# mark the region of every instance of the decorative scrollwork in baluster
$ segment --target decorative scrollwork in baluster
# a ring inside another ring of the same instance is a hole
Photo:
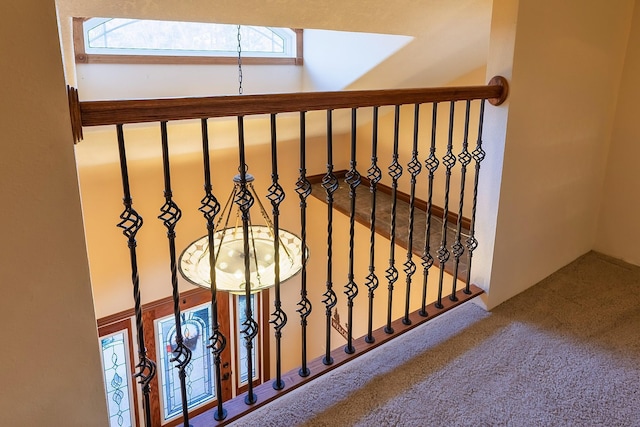
[[[333,243],[332,239],[333,223],[333,195],[339,186],[337,178],[333,172],[334,166],[332,156],[333,141],[332,132],[332,110],[327,110],[327,172],[324,176],[321,183],[326,192],[327,210],[327,262],[326,285],[326,290],[323,294],[324,299],[322,301],[325,306],[326,328],[326,336],[325,355],[322,362],[326,365],[330,365],[334,362],[330,355],[331,347],[331,321],[332,311],[337,302],[337,298],[333,289],[332,272],[332,253]]]
[[[276,123],[276,115],[271,113],[271,131],[272,183],[268,190],[267,197],[272,204],[273,222],[274,254],[275,267],[274,310],[270,322],[274,327],[274,332],[276,343],[276,378],[273,384],[273,389],[278,390],[283,389],[285,385],[282,379],[281,360],[281,346],[282,330],[287,322],[287,318],[286,313],[282,310],[282,306],[280,294],[280,264],[279,207],[285,197],[285,193],[278,181],[277,144]]]
[[[371,344],[375,341],[372,331],[373,325],[373,302],[375,291],[379,285],[379,280],[375,272],[375,246],[376,224],[377,185],[380,181],[382,177],[382,172],[377,163],[378,127],[379,107],[374,107],[373,112],[371,164],[367,171],[367,177],[369,181],[369,188],[371,196],[370,215],[370,246],[368,274],[365,279],[365,285],[368,290],[368,322],[367,335],[364,341]]]
[[[482,147],[482,135],[484,114],[485,100],[481,100],[479,118],[479,123],[477,144],[472,154],[475,164],[474,186],[473,195],[471,221],[469,235],[468,239],[466,240],[467,252],[467,269],[466,284],[464,292],[467,294],[471,294],[470,288],[471,274],[471,266],[473,251],[478,247],[478,242],[475,237],[475,226],[477,202],[478,185],[480,169],[480,164],[484,159],[486,154]]]
[[[250,218],[250,209],[253,205],[255,200],[249,188],[250,183],[253,181],[253,177],[247,173],[247,166],[245,152],[244,117],[238,116],[238,143],[239,163],[238,170],[239,174],[234,177],[235,191],[234,202],[239,209],[242,223],[243,237],[245,300],[245,306],[244,310],[246,318],[242,325],[244,326],[241,331],[244,337],[247,355],[251,355],[253,347],[253,339],[257,336],[258,330],[258,324],[253,318],[251,299],[251,256],[249,230]],[[245,403],[249,405],[257,402],[257,397],[254,392],[253,375],[253,357],[246,357],[246,366],[248,374],[247,389],[247,394],[245,398]]]
[[[399,127],[400,107],[398,104],[395,108],[394,135],[392,162],[388,168],[388,172],[392,180],[392,198],[391,215],[390,238],[390,245],[389,266],[386,271],[386,277],[388,281],[388,293],[387,316],[387,320],[384,331],[391,335],[394,331],[391,325],[392,319],[392,304],[394,285],[398,278],[398,272],[395,266],[395,250],[396,228],[397,194],[398,180],[402,176],[403,169],[398,161]]]
[[[301,237],[302,247],[306,249],[306,212],[307,204],[306,200],[311,193],[311,185],[306,176],[306,112],[302,111],[300,114],[300,149],[299,176],[295,186],[295,190],[299,197],[301,228]],[[301,277],[300,300],[297,304],[298,308],[296,311],[300,315],[301,333],[302,337],[301,350],[301,367],[298,374],[302,377],[306,377],[310,374],[310,370],[307,366],[307,320],[312,310],[312,306],[307,296],[307,278],[306,261],[307,251],[303,250],[301,255],[302,259]]]
[[[145,427],[151,427],[150,390],[150,384],[156,374],[156,365],[154,361],[148,358],[144,338],[144,331],[142,317],[142,311],[136,249],[137,245],[136,236],[143,224],[143,218],[134,210],[130,189],[123,126],[116,125],[123,190],[123,198],[124,210],[120,215],[117,227],[122,229],[123,233],[127,238],[131,265],[131,277],[133,290],[134,306],[139,362],[136,366],[137,371],[134,375],[141,385],[143,396],[143,408],[145,412]]]
[[[441,244],[437,252],[437,256],[440,266],[438,292],[437,300],[435,304],[436,308],[443,309],[442,300],[442,296],[445,264],[449,259],[450,253],[447,247],[447,232],[449,208],[449,198],[451,171],[456,162],[456,157],[452,154],[453,144],[454,114],[455,110],[455,101],[451,101],[450,105],[449,128],[447,151],[441,160],[446,169],[445,174],[445,191],[443,211],[442,222],[442,235]]]
[[[222,353],[226,348],[226,338],[220,330],[220,325],[218,317],[218,309],[216,275],[215,265],[216,263],[216,252],[214,249],[214,242],[215,220],[220,211],[221,206],[212,191],[209,150],[208,128],[207,119],[201,119],[201,124],[203,148],[203,158],[204,184],[205,196],[202,198],[199,210],[203,215],[206,221],[208,235],[211,293],[212,331],[207,347],[211,350],[214,357],[217,407],[213,418],[219,421],[225,419],[227,415],[226,411],[223,407],[222,385],[221,358]]]
[[[467,101],[466,105],[464,133],[461,153],[458,156],[458,160],[461,166],[460,191],[459,202],[455,241],[452,247],[452,251],[454,256],[454,260],[452,284],[452,292],[449,299],[453,301],[458,301],[456,294],[460,258],[464,252],[464,247],[461,242],[462,225],[465,191],[466,171],[472,157],[468,150],[468,139],[471,101]]]
[[[234,203],[239,207],[243,215],[249,216],[249,210],[254,203],[254,197],[248,189],[246,182],[243,184],[241,184],[238,190],[234,199]]]
[[[350,167],[345,176],[345,181],[349,188],[349,195],[351,204],[350,209],[349,259],[348,276],[348,281],[345,287],[345,294],[347,297],[348,313],[347,334],[347,344],[344,351],[349,354],[355,353],[355,348],[353,345],[353,311],[354,299],[358,293],[358,287],[354,280],[354,250],[356,203],[357,188],[361,183],[361,177],[356,168],[356,114],[357,110],[353,107],[352,111],[351,154]]]
[[[247,317],[247,318],[242,324],[243,327],[242,332],[248,339],[249,342],[252,342],[254,338],[258,335],[258,325],[256,321],[251,317]],[[251,348],[248,350],[251,350],[252,346]],[[250,354],[252,353],[247,353]]]
[[[408,241],[407,246],[407,257],[404,266],[404,271],[406,275],[405,310],[404,316],[402,322],[406,325],[412,324],[409,318],[410,302],[410,298],[412,278],[416,271],[416,266],[413,260],[413,235],[414,225],[415,203],[415,189],[418,174],[421,172],[422,166],[418,159],[418,141],[419,119],[419,104],[415,104],[414,111],[414,128],[412,152],[412,156],[407,168],[410,175],[410,191]]]
[[[173,351],[173,357],[169,360],[176,363],[180,381],[180,387],[182,402],[182,406],[183,424],[188,425],[189,416],[188,409],[188,400],[185,368],[191,359],[191,350],[183,343],[182,325],[180,313],[180,302],[178,286],[175,240],[176,235],[175,227],[182,215],[182,212],[174,201],[171,186],[171,179],[169,158],[167,124],[166,122],[161,122],[162,155],[164,175],[164,192],[165,202],[160,209],[161,213],[158,217],[167,229],[167,235],[169,246],[169,251],[171,278],[173,304],[176,333],[176,345]]]
[[[431,144],[428,158],[425,161],[425,168],[429,171],[428,180],[428,196],[426,214],[425,243],[422,259],[423,273],[423,285],[421,307],[419,314],[424,317],[429,316],[426,310],[427,290],[429,271],[435,261],[431,253],[431,246],[432,208],[433,191],[434,175],[439,165],[439,161],[436,156],[436,149],[437,111],[438,103],[433,103],[432,108],[431,135]]]

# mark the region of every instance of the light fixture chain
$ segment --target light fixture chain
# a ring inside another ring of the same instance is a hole
[[[237,47],[238,57],[238,77],[239,87],[238,91],[239,95],[243,95],[243,81],[242,58],[241,35],[241,27],[239,24],[237,27],[237,39],[238,43]]]

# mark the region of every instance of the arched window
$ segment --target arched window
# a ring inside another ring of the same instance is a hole
[[[104,63],[231,63],[237,60],[238,50],[238,26],[229,24],[206,23],[110,18],[98,18],[82,19],[76,18],[74,22],[74,39],[76,50],[76,62],[85,63],[97,62]],[[302,56],[301,30],[282,28],[254,26],[240,26],[240,37],[243,62],[258,64],[301,64]]]

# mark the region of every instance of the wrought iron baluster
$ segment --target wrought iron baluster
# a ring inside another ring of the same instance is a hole
[[[388,281],[388,294],[387,321],[385,327],[385,332],[389,334],[393,333],[394,331],[391,325],[392,321],[392,301],[394,285],[398,278],[398,272],[395,266],[395,250],[396,228],[397,194],[398,180],[402,174],[403,169],[398,160],[399,130],[399,126],[400,106],[396,104],[395,108],[394,131],[394,138],[392,162],[388,169],[390,175],[392,179],[392,199],[391,216],[390,239],[390,251],[389,266],[386,271],[386,277]]]
[[[208,126],[207,119],[201,119],[201,124],[203,151],[204,185],[205,195],[201,202],[200,210],[206,219],[208,240],[210,273],[211,292],[212,332],[207,348],[211,349],[214,359],[216,389],[217,407],[213,418],[219,421],[226,418],[227,412],[223,407],[221,363],[221,355],[226,347],[226,338],[220,330],[220,325],[218,315],[217,287],[215,266],[216,262],[216,252],[214,249],[215,218],[220,211],[220,204],[213,194],[212,190],[210,164]]]
[[[286,195],[278,181],[277,140],[276,127],[276,114],[271,114],[271,141],[272,185],[269,187],[267,196],[272,205],[274,242],[275,282],[274,294],[275,294],[273,318],[270,322],[274,325],[276,345],[276,379],[273,383],[273,388],[280,391],[285,385],[282,379],[281,340],[283,327],[287,324],[287,318],[286,313],[282,310],[282,306],[280,292],[280,257],[279,250],[280,246],[279,229],[279,207]]]
[[[250,213],[249,211],[254,202],[254,198],[248,188],[247,177],[247,168],[245,154],[245,147],[244,124],[243,116],[238,116],[239,165],[238,191],[234,201],[239,208],[241,216],[243,235],[244,268],[245,290],[245,313],[246,319],[243,323],[242,333],[244,334],[245,344],[247,354],[246,363],[248,375],[248,388],[245,403],[249,405],[258,401],[253,389],[253,365],[251,356],[253,347],[253,339],[258,335],[258,323],[253,319],[251,301],[250,239],[249,232]]]
[[[173,352],[173,356],[169,361],[176,362],[180,383],[182,404],[183,422],[185,426],[189,426],[188,401],[186,379],[186,368],[190,361],[192,354],[190,349],[184,344],[183,340],[181,320],[179,302],[180,304],[178,285],[175,240],[176,235],[175,230],[175,226],[180,219],[182,214],[180,209],[173,200],[171,185],[171,180],[168,145],[167,122],[163,121],[161,125],[162,153],[163,160],[164,182],[165,187],[164,192],[165,202],[161,209],[161,213],[158,217],[167,229],[167,236],[169,244],[169,250],[171,277],[173,305],[176,333],[176,348]]]
[[[416,179],[421,170],[421,165],[418,159],[418,141],[419,119],[419,104],[415,104],[414,113],[414,128],[412,154],[411,160],[408,164],[408,170],[411,176],[410,195],[409,218],[407,253],[407,258],[404,264],[404,271],[406,275],[405,312],[402,322],[406,325],[412,324],[409,318],[410,302],[410,297],[412,278],[416,271],[416,266],[413,260],[413,233],[414,223],[415,201],[415,193]]]
[[[358,287],[354,280],[354,248],[356,201],[356,191],[361,182],[361,177],[356,168],[356,147],[357,109],[353,107],[352,112],[351,147],[351,154],[350,167],[346,174],[345,181],[349,186],[350,206],[350,220],[348,282],[345,287],[345,294],[347,295],[348,307],[347,340],[347,344],[345,348],[345,352],[352,355],[355,351],[353,344],[353,302],[358,293]]]
[[[433,103],[432,108],[431,137],[431,142],[429,155],[425,162],[425,168],[429,171],[428,180],[428,196],[426,214],[425,243],[422,259],[423,273],[422,304],[419,314],[425,317],[429,315],[426,310],[427,288],[429,271],[435,261],[430,253],[431,249],[430,241],[431,235],[432,204],[433,192],[434,174],[439,165],[439,161],[436,156],[436,140],[437,118],[437,103]]]
[[[145,414],[145,427],[151,427],[150,390],[150,384],[156,373],[156,365],[154,361],[148,358],[144,338],[144,331],[142,317],[142,312],[136,249],[137,245],[136,236],[143,224],[143,218],[134,210],[130,189],[123,128],[123,124],[116,125],[123,190],[123,203],[125,208],[120,217],[120,222],[116,225],[123,230],[123,234],[127,237],[130,256],[131,272],[133,291],[139,362],[135,367],[139,370],[133,376],[139,380],[143,394],[143,407]]]
[[[472,153],[475,164],[474,186],[473,195],[472,210],[469,237],[466,242],[468,263],[467,268],[466,284],[464,292],[467,294],[471,294],[470,287],[471,267],[473,252],[477,247],[478,243],[475,237],[475,225],[478,187],[480,168],[480,164],[485,157],[486,154],[482,147],[482,135],[484,114],[485,100],[481,100],[479,118],[478,136],[476,148]]]
[[[300,201],[301,237],[303,251],[302,252],[301,287],[300,294],[301,298],[297,305],[300,307],[297,310],[301,317],[302,351],[301,356],[302,360],[299,375],[305,377],[311,373],[307,365],[307,319],[311,312],[312,308],[311,304],[307,297],[307,292],[306,249],[306,209],[307,205],[306,200],[311,192],[311,185],[306,176],[306,112],[300,112],[300,113],[300,158],[299,177],[296,183],[296,191],[299,196]]]
[[[329,365],[333,363],[333,359],[330,354],[331,352],[331,321],[332,311],[337,302],[337,297],[333,289],[332,274],[332,244],[333,216],[333,195],[338,188],[338,181],[333,172],[333,161],[332,150],[333,146],[332,129],[332,110],[327,110],[327,172],[322,181],[322,185],[326,192],[326,197],[328,209],[327,230],[327,259],[326,290],[323,294],[325,307],[326,325],[326,349],[323,361],[324,365]]]
[[[379,285],[379,280],[375,273],[375,251],[376,219],[376,207],[377,185],[383,175],[377,164],[378,126],[379,107],[375,106],[373,110],[373,119],[371,164],[368,170],[367,178],[369,178],[371,198],[370,221],[370,239],[369,270],[365,283],[368,289],[368,322],[367,335],[364,340],[368,343],[373,343],[375,340],[372,334],[373,322],[373,301],[375,291]]]
[[[454,121],[455,101],[451,101],[450,106],[449,127],[447,151],[442,161],[446,168],[445,179],[445,190],[442,223],[442,232],[441,245],[437,252],[438,261],[440,265],[437,301],[435,305],[439,309],[443,308],[442,301],[443,283],[444,277],[445,263],[449,260],[450,253],[447,247],[447,235],[449,194],[450,186],[451,170],[456,162],[456,158],[452,153]]]
[[[466,100],[465,118],[464,133],[461,153],[459,154],[458,159],[461,166],[460,195],[456,230],[455,241],[452,247],[454,257],[453,269],[452,288],[452,292],[449,298],[453,301],[457,301],[456,293],[457,285],[459,264],[460,258],[464,252],[464,248],[461,242],[462,223],[464,202],[466,173],[467,166],[471,160],[471,156],[468,151],[468,139],[471,101]]]

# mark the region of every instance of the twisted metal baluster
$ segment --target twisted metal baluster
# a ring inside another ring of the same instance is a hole
[[[211,307],[213,332],[209,340],[210,344],[206,347],[211,349],[214,359],[216,387],[217,408],[214,414],[214,419],[218,421],[225,419],[227,415],[227,411],[223,407],[221,368],[221,355],[226,347],[226,338],[220,330],[220,326],[218,315],[217,287],[215,266],[216,262],[216,252],[214,246],[215,217],[220,211],[220,204],[212,192],[207,119],[201,119],[203,153],[204,183],[205,196],[201,201],[201,206],[199,210],[205,217],[207,223],[211,292]]]
[[[464,252],[464,248],[461,242],[462,221],[463,213],[465,191],[466,169],[471,160],[471,156],[468,151],[468,138],[471,100],[467,100],[466,104],[465,117],[464,134],[462,148],[461,152],[458,157],[461,167],[460,194],[455,241],[452,247],[454,257],[452,287],[452,292],[449,298],[452,301],[457,301],[456,293],[458,276],[459,262],[460,258]]]
[[[433,190],[434,174],[440,164],[436,156],[436,139],[437,117],[437,110],[438,104],[434,103],[432,107],[431,140],[430,152],[428,157],[425,161],[425,168],[429,171],[428,182],[428,195],[426,215],[425,244],[422,258],[423,274],[422,305],[419,314],[424,317],[429,316],[426,310],[427,290],[427,286],[429,271],[435,261],[430,253],[431,218],[432,220],[432,204]]]
[[[412,153],[412,157],[408,165],[408,170],[411,176],[409,219],[407,251],[407,258],[404,264],[404,271],[406,275],[405,312],[402,322],[406,325],[412,324],[409,318],[410,300],[410,294],[412,281],[412,277],[416,271],[416,266],[413,260],[413,234],[414,222],[415,200],[415,194],[416,178],[421,170],[421,165],[418,159],[418,141],[419,119],[419,104],[415,104],[414,115],[414,129]]]
[[[124,136],[123,131],[123,125],[116,125],[123,190],[123,203],[125,208],[120,217],[121,221],[117,225],[128,239],[128,246],[130,254],[131,270],[131,276],[133,288],[135,318],[138,344],[139,363],[135,366],[140,370],[133,376],[139,379],[144,398],[143,405],[145,413],[145,427],[151,427],[150,390],[150,384],[156,373],[156,363],[147,357],[147,351],[145,345],[138,271],[136,247],[137,247],[136,236],[143,224],[143,218],[133,209],[129,183]]]
[[[161,126],[162,150],[165,188],[164,191],[165,202],[161,209],[161,213],[158,217],[167,229],[167,236],[169,244],[169,251],[173,304],[176,333],[176,348],[173,352],[173,357],[169,360],[176,363],[179,375],[182,401],[183,422],[185,426],[189,426],[189,420],[186,379],[186,367],[189,363],[192,355],[191,351],[183,342],[180,311],[180,300],[179,296],[176,264],[175,231],[175,227],[181,216],[181,211],[173,200],[172,195],[169,158],[168,146],[167,121],[162,121]]]
[[[250,215],[249,210],[254,202],[254,198],[248,189],[247,180],[247,168],[245,156],[244,122],[242,116],[238,116],[239,150],[239,182],[237,182],[238,190],[234,201],[239,208],[241,216],[243,235],[244,270],[245,284],[245,313],[246,319],[243,323],[244,328],[242,330],[245,340],[245,345],[247,352],[248,391],[244,401],[247,405],[255,403],[258,399],[253,390],[253,365],[251,356],[253,347],[253,339],[258,335],[258,325],[252,316],[251,298],[250,263],[250,254],[249,229]]]
[[[329,365],[333,363],[333,359],[330,355],[331,349],[331,320],[332,310],[335,306],[337,302],[336,294],[333,289],[332,274],[332,249],[333,205],[333,194],[338,188],[338,181],[333,172],[333,164],[332,147],[333,143],[332,132],[332,110],[327,110],[327,172],[322,181],[322,185],[326,192],[326,197],[328,209],[327,230],[328,235],[327,240],[327,271],[326,290],[323,294],[325,307],[326,325],[326,349],[322,364]]]
[[[456,158],[452,153],[453,135],[454,119],[455,101],[451,101],[450,106],[449,129],[447,151],[442,161],[446,168],[445,189],[445,195],[442,220],[442,236],[441,245],[437,252],[437,255],[440,266],[438,292],[437,301],[434,305],[439,309],[443,308],[442,299],[443,284],[445,264],[449,258],[450,254],[447,248],[447,236],[449,193],[450,187],[451,170],[456,162]]]
[[[373,110],[372,151],[371,156],[371,164],[367,172],[370,185],[371,200],[370,219],[370,242],[369,265],[369,273],[366,278],[365,284],[368,289],[368,300],[369,304],[368,311],[368,324],[367,335],[364,340],[368,343],[372,344],[375,340],[372,334],[373,322],[373,301],[375,291],[379,285],[379,281],[375,273],[375,262],[376,208],[377,185],[383,175],[377,164],[378,126],[379,107],[375,106]]]
[[[402,174],[402,167],[398,161],[399,129],[400,106],[396,105],[395,109],[394,132],[394,141],[392,162],[388,169],[390,175],[392,179],[392,197],[391,218],[390,241],[390,251],[389,266],[386,271],[386,277],[388,281],[388,296],[387,321],[384,331],[389,334],[393,333],[394,331],[391,325],[392,319],[392,301],[394,285],[398,278],[398,272],[395,266],[395,249],[396,227],[397,193],[398,179]]]
[[[468,262],[467,269],[466,284],[464,292],[467,294],[471,294],[470,288],[471,266],[473,252],[479,244],[475,238],[475,225],[478,187],[480,164],[484,158],[486,153],[482,148],[482,135],[484,114],[485,100],[481,100],[480,108],[479,121],[478,137],[476,149],[472,152],[473,158],[475,161],[475,168],[474,185],[470,231],[470,235],[466,242]]]
[[[287,318],[286,313],[281,309],[280,285],[280,257],[279,250],[280,246],[279,229],[279,206],[286,196],[278,180],[277,149],[276,120],[276,114],[271,114],[271,140],[272,184],[269,188],[267,198],[271,201],[273,217],[274,251],[275,271],[275,294],[273,318],[270,322],[274,326],[276,343],[276,379],[273,383],[274,390],[281,390],[285,385],[282,379],[281,340],[283,327],[287,324]]]
[[[350,167],[345,176],[345,181],[349,186],[349,194],[351,203],[350,208],[349,262],[348,271],[348,282],[345,286],[345,292],[348,302],[347,344],[344,351],[349,354],[353,354],[355,350],[353,343],[353,302],[358,293],[358,287],[354,280],[354,245],[355,225],[356,203],[356,191],[361,182],[361,177],[359,173],[356,169],[356,129],[357,125],[356,116],[357,110],[353,107],[352,112],[351,147],[351,154]]]
[[[300,294],[302,299],[296,304],[300,307],[296,310],[300,315],[301,320],[302,340],[302,361],[299,373],[300,377],[307,377],[311,372],[307,366],[307,319],[311,312],[312,308],[311,304],[307,297],[307,291],[306,286],[307,282],[306,259],[307,255],[306,250],[306,209],[307,205],[306,200],[311,193],[311,185],[306,176],[306,123],[305,116],[306,112],[300,112],[300,160],[299,177],[296,183],[296,191],[299,196],[300,202],[301,232],[302,251],[301,286]]]

